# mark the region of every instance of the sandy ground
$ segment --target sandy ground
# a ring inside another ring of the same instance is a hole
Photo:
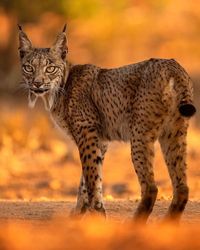
[[[157,201],[152,215],[147,225],[130,223],[127,219],[132,216],[133,212],[136,208],[138,201],[126,200],[120,200],[106,201],[105,204],[107,212],[107,220],[98,217],[90,216],[86,217],[82,220],[69,220],[69,211],[74,207],[75,202],[67,201],[0,201],[0,250],[53,250],[92,250],[96,249],[107,250],[128,250],[132,249],[149,250],[167,250],[171,249],[182,250],[192,250],[200,249],[200,240],[198,236],[200,232],[199,228],[200,216],[200,201],[190,201],[185,211],[180,225],[172,223],[160,223],[162,218],[166,212],[170,201],[162,199]]]
[[[59,217],[68,217],[71,209],[75,206],[75,202],[69,201],[39,201],[35,202],[21,201],[0,201],[0,220],[12,220],[35,221],[45,221]],[[107,213],[107,218],[117,221],[123,221],[126,219],[131,217],[139,201],[125,200],[115,200],[113,201],[105,201],[105,205]],[[182,223],[195,223],[200,222],[200,201],[189,201],[183,216],[182,219]],[[166,212],[169,205],[169,201],[165,200],[158,200],[155,205],[154,209],[149,221],[156,221],[162,218]]]

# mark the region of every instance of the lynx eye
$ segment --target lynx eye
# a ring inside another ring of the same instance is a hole
[[[59,69],[55,66],[48,66],[46,69],[46,73],[49,73],[50,74],[54,73]]]
[[[33,67],[27,64],[28,65],[23,65],[23,69],[25,72],[30,74],[31,73],[34,71]]]

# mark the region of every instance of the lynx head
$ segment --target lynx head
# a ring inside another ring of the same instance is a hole
[[[52,106],[57,93],[62,91],[62,85],[66,80],[68,73],[68,68],[66,59],[67,51],[68,51],[67,47],[66,28],[65,24],[63,31],[58,35],[56,40],[51,48],[37,48],[33,47],[31,42],[25,33],[19,25],[19,52],[21,64],[22,71],[23,85],[28,90],[29,94],[29,106],[34,107],[38,97],[42,97],[44,101],[46,109],[50,109]]]

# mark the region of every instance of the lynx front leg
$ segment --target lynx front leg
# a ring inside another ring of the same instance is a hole
[[[179,220],[183,211],[188,200],[189,190],[187,185],[186,170],[186,137],[187,131],[188,121],[181,117],[176,117],[175,122],[168,123],[159,139],[164,156],[168,169],[172,183],[173,187],[173,199],[168,211],[167,218]]]
[[[141,187],[141,192],[142,198],[136,211],[134,218],[136,221],[140,221],[145,222],[150,214],[153,208],[157,195],[158,190],[155,183],[154,178],[153,168],[154,146],[154,140],[152,140],[153,135],[145,135],[139,131],[139,132],[140,133],[136,132],[132,135],[131,144],[132,158],[136,173],[138,177]]]
[[[84,214],[87,210],[89,206],[88,194],[85,182],[84,176],[82,175],[81,174],[81,178],[78,192],[76,208],[75,209],[74,214]]]
[[[87,208],[92,211],[97,211],[97,212],[105,214],[105,210],[103,205],[102,190],[102,163],[104,155],[106,151],[106,146],[100,142],[96,132],[94,129],[85,129],[83,134],[79,135],[80,139],[77,144],[79,148],[80,156],[82,164],[82,175],[77,202],[77,209],[82,213],[86,212]]]
[[[80,184],[78,192],[77,202],[75,210],[76,215],[77,214],[83,214],[88,210],[89,206],[88,192],[87,189],[84,176],[82,174],[80,182]],[[102,157],[102,161],[103,163],[105,152],[106,154],[107,148],[107,144],[101,144],[100,147]]]

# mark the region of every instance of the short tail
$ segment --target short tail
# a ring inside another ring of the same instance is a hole
[[[177,82],[181,85],[176,87],[180,88],[179,89],[178,95],[179,93],[178,100],[178,106],[180,114],[185,117],[191,117],[196,113],[196,109],[194,105],[193,104],[193,91],[192,82],[190,78],[188,77],[187,81],[184,80],[182,83],[179,83],[180,80]],[[180,91],[181,89],[181,93]]]
[[[196,113],[196,109],[193,103],[193,84],[188,74],[187,73],[180,64],[178,64],[174,59],[173,61],[173,65],[174,63],[173,71],[172,69],[173,74],[172,78],[174,83],[174,88],[177,95],[177,102],[179,111],[182,116],[187,118],[191,117]]]
[[[181,103],[179,107],[179,111],[182,116],[187,117],[191,117],[196,113],[196,109],[194,105],[190,103],[186,103],[188,102],[184,103]]]

